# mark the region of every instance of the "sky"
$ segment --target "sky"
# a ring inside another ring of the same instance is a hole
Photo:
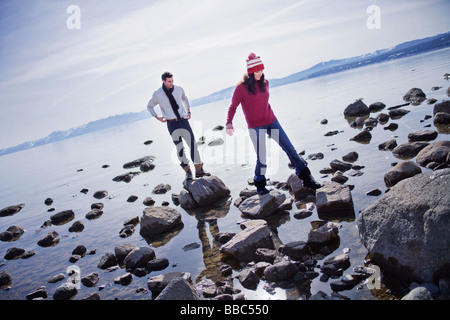
[[[184,88],[190,101],[237,84],[246,72],[246,58],[251,51],[262,57],[265,68],[265,75],[267,79],[279,78],[304,70],[320,62],[356,56],[391,47],[403,42],[432,36],[450,31],[449,0],[197,0],[57,0],[0,0],[0,149],[44,137],[54,131],[65,130],[114,115],[145,110],[152,93],[161,86],[161,74],[166,71],[173,72],[175,84]],[[224,102],[225,109],[230,102]]]

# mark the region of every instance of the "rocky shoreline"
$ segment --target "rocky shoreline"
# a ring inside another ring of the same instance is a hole
[[[98,258],[98,271],[77,277],[76,267],[69,274],[59,273],[49,279],[49,283],[64,282],[50,293],[43,283],[40,288],[27,294],[23,299],[47,299],[62,300],[73,299],[79,294],[80,286],[97,287],[99,291],[81,299],[100,299],[103,285],[98,286],[101,271],[109,273],[122,268],[122,274],[114,278],[114,284],[128,286],[135,277],[148,277],[147,287],[138,288],[143,292],[151,292],[151,298],[158,300],[198,299],[241,300],[246,299],[245,292],[232,286],[235,279],[247,290],[254,290],[262,282],[265,290],[270,293],[279,288],[306,287],[300,299],[317,300],[348,300],[342,292],[360,286],[377,286],[381,276],[395,278],[404,285],[399,291],[403,299],[449,299],[450,274],[449,229],[450,201],[450,140],[433,142],[437,136],[450,133],[450,100],[438,101],[428,100],[421,89],[413,88],[403,97],[405,104],[388,108],[380,101],[367,106],[360,99],[346,107],[343,113],[350,126],[360,131],[350,140],[368,145],[372,138],[372,128],[382,124],[385,130],[395,131],[399,125],[395,121],[415,111],[404,107],[426,103],[433,106],[433,114],[423,120],[433,119],[434,128],[412,132],[408,135],[409,143],[398,145],[394,138],[377,146],[375,152],[390,152],[401,161],[393,164],[391,169],[383,175],[388,190],[370,206],[361,212],[356,221],[362,242],[372,257],[350,270],[349,248],[338,252],[340,223],[332,222],[335,217],[355,219],[352,191],[354,186],[346,184],[349,175],[360,176],[364,167],[353,164],[358,158],[357,150],[331,162],[328,167],[321,170],[322,178],[328,179],[317,192],[304,188],[301,180],[294,173],[284,182],[272,182],[270,193],[259,197],[252,187],[242,190],[233,204],[243,215],[237,223],[242,227],[239,233],[221,232],[214,237],[218,250],[213,253],[220,280],[204,279],[195,283],[189,272],[163,272],[153,277],[150,272],[163,271],[170,265],[166,257],[157,257],[151,246],[154,242],[165,242],[177,235],[183,227],[182,215],[177,207],[199,217],[199,222],[214,224],[216,218],[210,218],[204,213],[213,208],[217,212],[230,204],[230,190],[217,175],[183,182],[183,190],[172,194],[172,203],[166,202],[158,207],[150,196],[143,201],[146,208],[141,215],[124,221],[117,235],[125,239],[134,234],[137,228],[149,246],[138,246],[124,242]],[[291,210],[297,207],[293,215],[295,219],[304,219],[316,211],[320,220],[314,220],[306,241],[282,243],[266,221],[270,218]],[[84,220],[100,219],[103,213],[103,203],[95,202],[84,218],[76,221],[74,211],[66,210],[52,214],[41,226],[42,230],[52,225],[59,226],[70,223],[69,232],[80,233],[84,230]],[[126,162],[123,167],[127,172],[113,178],[118,183],[130,183],[135,176],[155,169],[153,155]],[[37,252],[10,245],[2,254],[5,260],[31,259]],[[25,231],[21,226],[13,225],[0,233],[0,240],[11,244],[20,239]],[[329,282],[332,292],[331,296],[321,291],[312,295],[307,288],[314,278]],[[36,242],[41,247],[56,246],[62,239],[56,231],[50,231]],[[87,255],[96,255],[96,249],[90,250],[80,244],[71,253],[70,262],[75,263]],[[26,204],[22,203],[0,209],[0,218],[19,214]],[[7,270],[0,270],[0,287],[6,291],[15,284]],[[165,194],[173,189],[168,183],[154,187],[153,194]],[[96,201],[111,197],[106,190],[98,190],[92,194]],[[366,192],[370,196],[379,196],[383,191],[377,189]],[[307,160],[321,158],[320,154],[308,155]],[[195,249],[196,244],[187,244],[183,250]],[[43,202],[50,207],[54,199],[46,198]],[[326,136],[337,135],[340,131],[329,131]],[[128,202],[136,202],[137,196],[129,196]],[[90,193],[87,188],[80,193]]]

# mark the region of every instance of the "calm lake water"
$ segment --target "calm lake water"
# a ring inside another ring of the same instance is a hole
[[[255,158],[242,112],[239,107],[234,123],[236,134],[231,139],[222,131],[212,131],[215,126],[224,124],[230,100],[224,100],[192,108],[191,124],[197,139],[204,135],[207,143],[221,137],[225,142],[222,146],[211,147],[206,144],[200,147],[206,169],[221,179],[231,191],[230,205],[222,210],[214,210],[201,217],[189,213],[172,203],[171,194],[181,192],[184,175],[177,161],[174,148],[165,126],[153,119],[147,119],[94,133],[0,157],[0,208],[24,202],[25,207],[14,216],[0,218],[0,233],[15,224],[27,229],[19,240],[12,242],[0,242],[0,271],[7,271],[12,277],[12,289],[0,292],[0,300],[25,299],[25,295],[45,285],[51,299],[55,289],[63,283],[50,284],[47,280],[59,273],[65,273],[67,282],[67,269],[75,265],[80,268],[81,276],[97,271],[100,279],[97,287],[89,288],[82,285],[75,299],[83,298],[105,286],[100,292],[101,299],[151,299],[151,293],[137,293],[138,288],[147,288],[147,278],[163,273],[181,271],[191,273],[194,284],[203,279],[219,280],[220,246],[213,238],[219,232],[240,232],[237,222],[244,219],[233,204],[242,189],[248,187],[247,179],[253,177]],[[371,144],[360,144],[348,140],[360,131],[350,127],[343,115],[344,107],[360,98],[368,105],[379,100],[389,107],[404,103],[402,97],[412,87],[421,88],[429,98],[448,99],[445,93],[450,84],[442,75],[450,71],[450,48],[438,51],[295,83],[271,89],[270,104],[298,152],[305,150],[305,158],[310,154],[321,152],[325,155],[323,160],[308,160],[311,170],[319,181],[329,181],[331,176],[325,177],[318,172],[350,151],[355,151],[360,155],[355,164],[365,166],[362,176],[350,177],[347,184],[356,186],[352,192],[356,218],[339,222],[340,245],[328,258],[350,249],[351,266],[343,274],[350,274],[354,266],[363,266],[368,251],[361,244],[355,222],[359,212],[375,201],[377,197],[367,196],[366,192],[376,188],[385,191],[383,176],[391,167],[391,163],[400,161],[389,152],[377,150],[379,144],[396,136],[398,145],[407,142],[407,133],[424,129],[428,123],[434,128],[432,119],[421,122],[426,115],[431,115],[433,107],[425,102],[418,106],[404,107],[412,112],[395,122],[399,124],[398,130],[392,132],[379,125],[373,129]],[[109,273],[97,268],[100,258],[120,244],[131,243],[140,246],[150,245],[139,235],[139,224],[134,234],[127,238],[118,237],[125,220],[141,215],[145,207],[141,201],[150,196],[158,207],[166,200],[182,214],[183,228],[168,240],[152,244],[158,258],[168,257],[170,266],[164,270],[152,273],[140,278],[133,275],[133,282],[128,287],[113,283],[114,278],[122,275],[127,271],[119,269]],[[316,209],[309,218],[299,220],[292,216],[297,209],[294,205],[290,212],[270,220],[270,225],[282,243],[307,239],[312,221],[319,220]],[[280,289],[269,293],[264,288],[265,282],[261,281],[257,290],[245,290],[235,278],[233,287],[242,289],[247,299],[297,299],[321,291],[331,294],[330,281],[322,282],[318,276],[306,288]],[[267,176],[272,181],[285,181],[293,171],[289,168],[287,156],[271,141],[269,148],[269,168]],[[130,183],[112,181],[115,176],[131,171],[122,168],[122,164],[147,155],[155,156],[155,170],[136,176]],[[380,290],[370,290],[365,286],[340,293],[352,299],[377,299],[394,297],[385,293],[388,288],[383,285]],[[75,219],[64,225],[40,228],[50,216],[49,208],[56,209],[53,213],[70,209],[75,212]],[[35,250],[36,254],[28,259],[6,260],[2,257],[11,246]],[[55,247],[43,248],[37,245],[37,241],[53,229],[60,234],[61,240]],[[85,256],[74,264],[69,261],[73,249],[81,244],[97,253]],[[90,221],[84,217],[94,202],[104,203],[103,215],[98,219]],[[153,188],[160,183],[171,184],[171,190],[163,195],[152,194]],[[68,232],[69,228],[76,219],[84,222],[85,230],[79,233]],[[99,200],[92,197],[96,190],[107,190],[110,197]],[[196,249],[185,251],[182,247],[193,242],[201,245]],[[136,195],[139,199],[133,203],[126,202],[130,195]],[[51,206],[46,206],[43,201],[49,197],[55,200]],[[329,137],[323,134],[339,129],[339,134]],[[448,134],[440,134],[436,140],[449,140]],[[189,83],[182,83],[183,88],[189,93]],[[320,124],[321,119],[328,119],[328,125]],[[146,140],[153,140],[152,144],[144,145]],[[435,91],[430,89],[436,86],[443,88]],[[86,194],[79,192],[85,188],[89,190]],[[265,76],[270,79],[270,69]],[[147,101],[142,101],[143,109]]]

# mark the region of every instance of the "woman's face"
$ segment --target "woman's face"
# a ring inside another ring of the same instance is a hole
[[[256,81],[259,81],[261,78],[263,74],[263,70],[259,70],[261,71],[254,72],[254,76]]]

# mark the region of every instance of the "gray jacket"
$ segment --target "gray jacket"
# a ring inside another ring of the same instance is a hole
[[[171,106],[169,99],[162,88],[161,86],[158,90],[153,93],[152,97],[148,103],[147,108],[151,115],[155,117],[158,114],[154,111],[155,106],[159,105],[161,110],[162,116],[169,120],[176,119],[176,116]],[[187,97],[182,87],[176,86],[174,85],[173,95],[179,107],[179,113],[182,118],[187,118],[187,110],[190,110],[190,105]]]

